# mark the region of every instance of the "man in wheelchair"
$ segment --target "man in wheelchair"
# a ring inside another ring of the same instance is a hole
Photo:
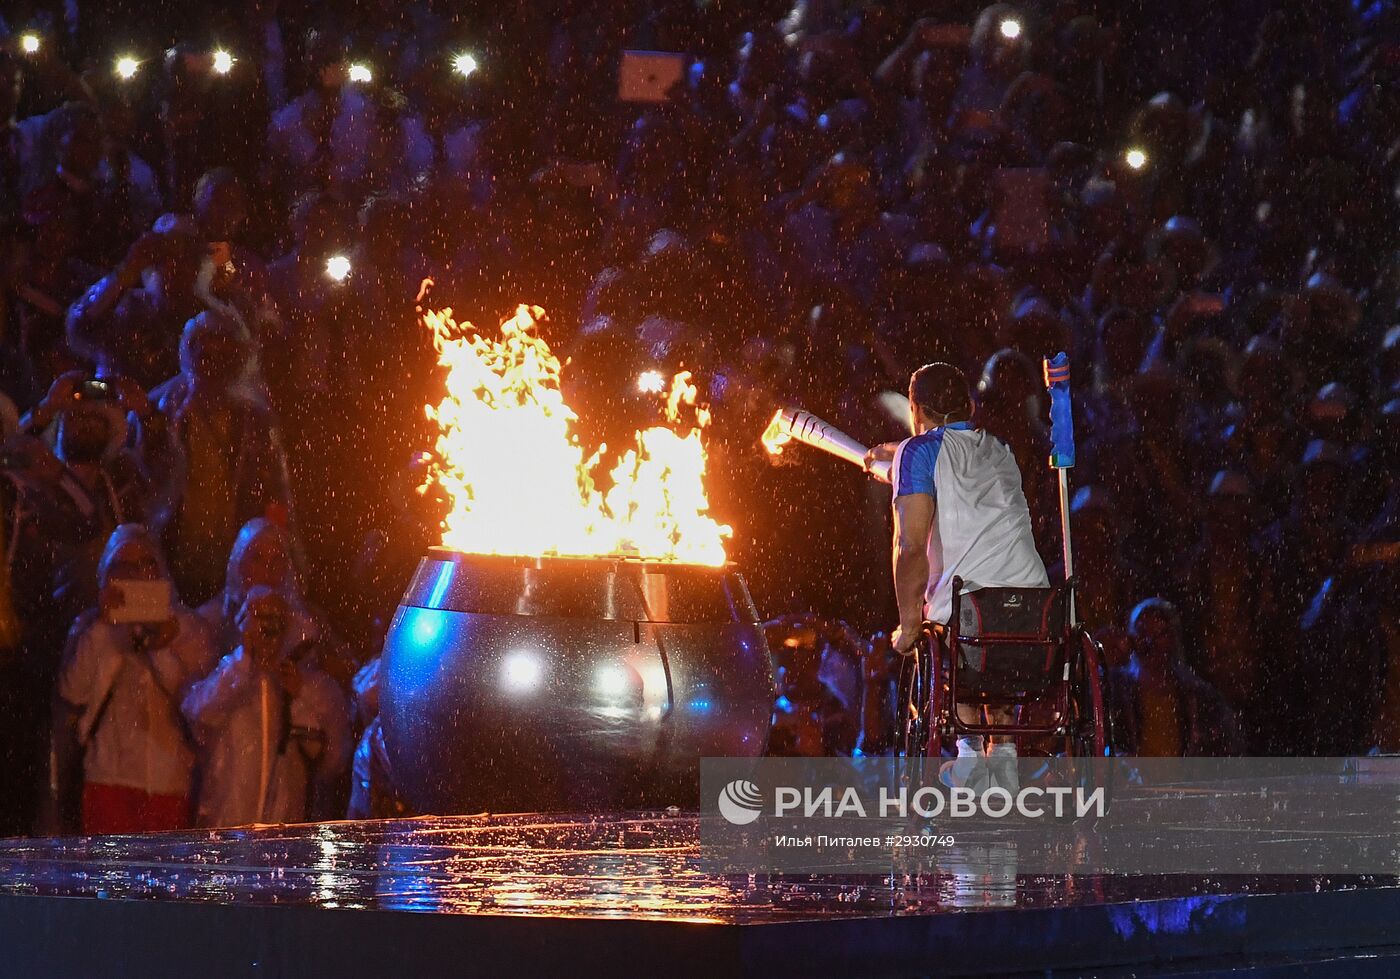
[[[909,396],[913,436],[901,442],[875,446],[866,457],[867,470],[876,460],[889,460],[894,512],[893,569],[900,619],[892,645],[907,657],[920,639],[925,621],[933,622],[936,635],[952,614],[954,578],[962,580],[964,594],[990,588],[1048,588],[1047,572],[1035,546],[1020,471],[1010,448],[990,433],[972,427],[973,400],[965,375],[951,364],[935,363],[921,367],[910,377]],[[974,784],[989,772],[1005,774],[998,781],[1014,780],[1016,748],[1013,738],[998,737],[988,746],[981,735],[960,736],[950,778],[954,784]],[[1011,724],[1011,709],[998,706],[958,703],[958,718],[967,723]],[[978,764],[985,756],[997,763],[993,766]]]

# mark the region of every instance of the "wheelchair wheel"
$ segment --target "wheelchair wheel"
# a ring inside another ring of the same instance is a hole
[[[928,684],[927,675],[929,658],[925,643],[920,642],[906,658],[901,669],[899,692],[899,713],[897,737],[898,752],[901,757],[912,759],[922,759],[927,753],[929,733],[927,727]]]
[[[1107,753],[1109,742],[1101,646],[1080,628],[1071,636],[1071,646],[1073,652],[1068,693],[1069,697],[1065,754],[1072,757],[1103,758]]]
[[[1107,712],[1104,694],[1104,682],[1101,646],[1081,629],[1070,636],[1073,659],[1071,663],[1065,754],[1070,760],[1070,771],[1075,786],[1086,792],[1103,791],[1106,806],[1112,802],[1111,770],[1106,759],[1110,749]],[[1074,821],[1093,823],[1098,817],[1087,816]]]
[[[909,655],[902,671],[899,692],[899,729],[896,734],[900,757],[918,759],[941,756],[944,703],[946,692],[939,645],[926,635],[917,643],[913,652]]]

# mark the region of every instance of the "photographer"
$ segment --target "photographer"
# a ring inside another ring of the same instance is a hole
[[[178,366],[178,342],[182,325],[209,305],[208,297],[199,295],[198,280],[207,252],[191,219],[167,214],[156,221],[153,229],[136,239],[113,271],[92,285],[68,310],[66,325],[67,341],[73,352],[96,362],[99,376],[118,373],[134,378],[148,389],[174,375]]]
[[[242,644],[223,658],[208,677],[192,686],[182,709],[205,749],[198,812],[199,825],[221,826],[263,822],[292,822],[331,817],[331,798],[348,764],[353,745],[348,705],[336,683],[311,661],[309,643],[284,653],[282,641],[291,610],[281,594],[263,585],[250,590],[238,617]]]
[[[142,524],[123,524],[110,536],[99,567],[100,601],[75,621],[59,678],[54,713],[52,799],[60,811],[65,809],[64,787],[74,781],[77,757],[82,757],[81,827],[87,834],[148,832],[186,827],[189,821],[194,752],[187,739],[178,706],[189,684],[208,670],[215,658],[214,646],[200,618],[176,601],[156,540]]]
[[[93,380],[74,370],[59,376],[41,402],[20,421],[21,433],[40,435],[51,429],[56,461],[27,467],[26,518],[42,541],[46,557],[33,568],[59,604],[65,629],[79,611],[96,603],[93,581],[103,543],[119,524],[144,521],[149,502],[149,482],[139,461],[126,447],[128,413],[141,418],[157,418],[143,390],[128,379]]]

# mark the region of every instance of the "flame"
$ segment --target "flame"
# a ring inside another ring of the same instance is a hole
[[[711,518],[704,480],[707,457],[701,435],[710,418],[687,371],[674,376],[665,404],[667,424],[642,430],[609,472],[612,485],[603,491],[594,483],[606,446],[587,456],[574,431],[577,416],[565,401],[559,386],[561,365],[537,330],[542,309],[522,305],[501,326],[499,339],[479,335],[469,323],[457,324],[450,309],[422,311],[425,325],[432,331],[440,365],[446,370],[446,395],[426,413],[440,428],[428,483],[438,483],[452,506],[443,524],[442,546],[474,553],[528,556],[608,556],[718,566],[725,563],[724,540],[732,530]]]
[[[777,456],[782,454],[784,448],[793,438],[789,430],[784,424],[784,411],[780,408],[774,415],[769,425],[761,437],[761,442],[764,448],[770,455]]]

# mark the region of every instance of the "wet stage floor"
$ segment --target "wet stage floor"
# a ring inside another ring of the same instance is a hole
[[[351,935],[355,952],[339,968],[393,962],[422,969],[463,942],[477,963],[530,962],[542,969],[584,961],[610,972],[654,972],[631,954],[668,957],[667,974],[757,972],[799,964],[810,974],[858,974],[862,964],[886,974],[1106,966],[1172,958],[1260,962],[1364,949],[1390,964],[1391,922],[1400,920],[1400,880],[1394,877],[1025,875],[994,859],[963,873],[869,876],[725,876],[706,873],[699,858],[698,817],[677,812],[616,815],[488,815],[276,826],[116,837],[0,841],[0,941],[22,951],[26,937],[39,955],[42,935],[111,929],[116,937],[175,927],[206,955],[205,975],[293,975],[308,943],[343,957]],[[237,951],[251,943],[262,951],[252,967]],[[148,964],[132,975],[166,975]],[[216,968],[218,953],[232,949],[233,958]]]
[[[691,814],[638,813],[606,816],[547,814],[462,816],[297,825],[69,839],[0,840],[0,893],[371,909],[444,913],[641,917],[742,924],[814,918],[925,914],[983,908],[1041,908],[1239,893],[1270,893],[1398,886],[1397,878],[1298,876],[1082,876],[1017,874],[1012,863],[992,857],[959,873],[873,876],[859,875],[730,876],[707,873],[699,860],[698,819]]]

